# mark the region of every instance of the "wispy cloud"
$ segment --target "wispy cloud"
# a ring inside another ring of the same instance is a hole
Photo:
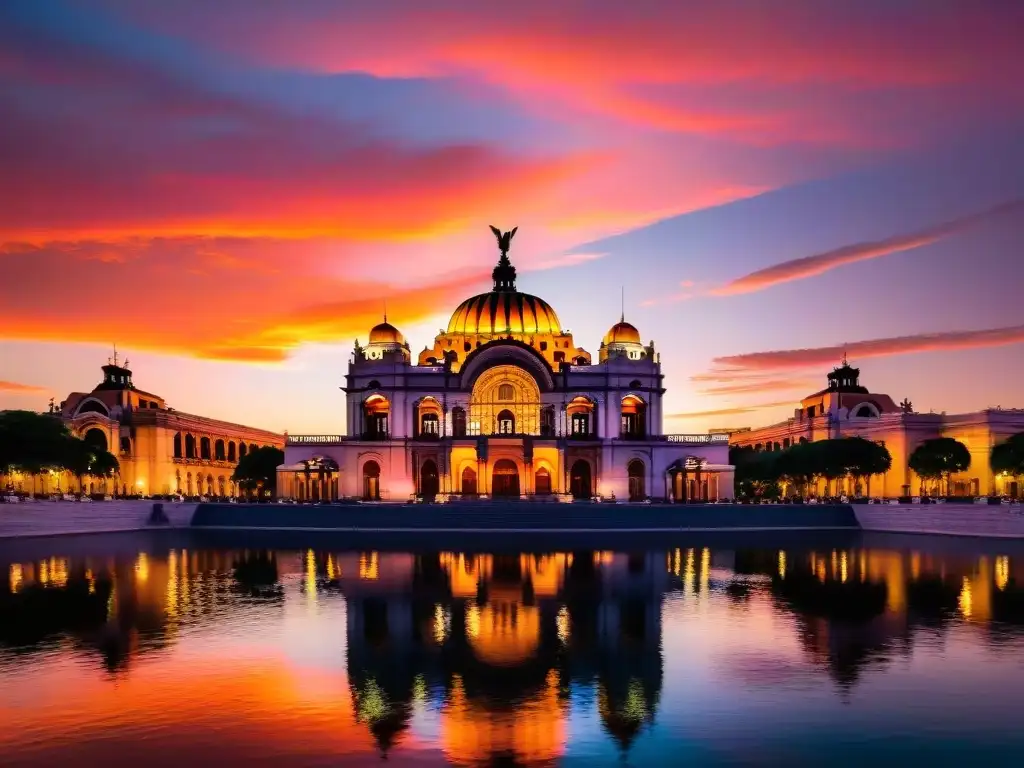
[[[0,380],[0,392],[6,392],[16,394],[42,394],[49,391],[44,387],[16,382]]]
[[[716,396],[755,393],[766,393],[770,391],[782,391],[804,389],[814,386],[814,380],[808,377],[800,378],[774,379],[766,379],[758,376],[751,381],[739,376],[739,382],[709,387],[700,390],[701,394]]]
[[[1005,215],[1024,212],[1024,200],[1014,200],[976,213],[947,221],[912,233],[899,235],[876,241],[870,241],[853,244],[829,251],[780,263],[748,274],[710,291],[711,296],[729,296],[760,291],[775,285],[818,275],[844,265],[905,251],[931,244],[950,236],[968,230]]]
[[[690,300],[698,295],[695,282],[691,280],[683,280],[678,283],[680,290],[672,294],[663,297],[647,299],[641,302],[641,306],[645,307],[665,304],[678,303],[684,301]]]
[[[726,375],[749,370],[759,371],[797,369],[834,363],[845,353],[858,359],[941,350],[946,351],[1000,346],[1024,342],[1024,325],[991,329],[930,333],[861,341],[842,345],[822,347],[749,353],[715,358],[712,364],[726,370],[712,372],[708,375]]]
[[[755,412],[760,410],[788,405],[792,405],[792,401],[786,400],[774,402],[757,404],[718,409],[670,414],[665,418],[680,420],[697,419],[710,417],[740,415]]]
[[[608,253],[592,252],[587,253],[573,253],[522,265],[525,269],[531,271],[536,271],[553,269],[576,265],[600,259],[606,256]]]

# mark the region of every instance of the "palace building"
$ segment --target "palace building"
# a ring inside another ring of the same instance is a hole
[[[178,411],[167,406],[163,397],[135,388],[128,360],[119,361],[116,354],[102,367],[103,379],[90,392],[73,392],[51,412],[63,420],[73,434],[117,456],[120,468],[117,478],[86,480],[85,492],[127,495],[180,494],[188,496],[231,497],[242,495],[231,478],[239,459],[255,448],[264,446],[283,447],[284,436],[267,431]],[[66,473],[46,473],[38,478],[12,477],[5,480],[19,490],[53,493],[77,488],[77,479]]]
[[[840,366],[827,374],[827,387],[801,399],[792,417],[782,422],[759,428],[732,431],[730,440],[733,445],[752,447],[756,450],[781,451],[796,443],[835,438],[857,436],[884,444],[892,457],[892,466],[887,474],[871,479],[870,495],[890,497],[926,494],[936,482],[918,477],[909,467],[909,458],[916,447],[926,440],[941,437],[951,437],[966,445],[971,454],[971,465],[967,471],[951,476],[950,494],[962,496],[995,495],[1020,496],[1016,477],[993,474],[989,462],[992,446],[1024,430],[1024,409],[988,409],[968,414],[916,413],[908,399],[897,405],[889,395],[872,392],[860,384],[860,369],[850,366],[845,357]],[[858,488],[859,480],[847,478],[840,481],[843,493],[858,494],[868,489]]]
[[[553,307],[541,298],[518,290],[507,248],[514,231],[499,236],[500,258],[493,272],[493,290],[464,300],[454,311],[446,328],[414,358],[403,334],[386,320],[370,330],[367,345],[356,343],[345,380],[347,435],[291,435],[287,440],[284,465],[278,469],[277,495],[300,500],[359,498],[371,500],[448,499],[491,497],[517,498],[706,501],[733,498],[733,467],[729,465],[727,434],[665,435],[662,425],[663,374],[653,342],[643,345],[639,331],[622,317],[609,330],[598,347],[597,362],[562,325]]]

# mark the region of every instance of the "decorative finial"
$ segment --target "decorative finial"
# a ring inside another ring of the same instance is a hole
[[[621,292],[621,309],[620,322],[625,322],[624,317],[624,286],[620,286]]]
[[[846,366],[848,365],[848,361],[846,344],[845,343],[843,347],[842,366]]]
[[[386,297],[384,297],[383,300],[383,317],[384,323],[387,323],[387,306]]]
[[[115,366],[119,365],[118,364],[118,358],[116,346],[116,342],[113,345],[113,353],[112,364]]]
[[[124,366],[122,367],[128,368],[130,364],[129,359],[126,357],[124,361]]]

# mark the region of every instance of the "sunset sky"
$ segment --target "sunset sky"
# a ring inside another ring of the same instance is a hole
[[[0,408],[44,408],[49,398],[93,388],[113,343],[130,358],[137,386],[159,394],[179,410],[291,433],[339,433],[344,427],[341,385],[352,345],[387,311],[416,353],[430,342],[462,298],[487,289],[498,251],[488,225],[519,228],[511,253],[520,288],[548,300],[579,344],[593,353],[620,310],[662,352],[667,432],[762,425],[790,415],[796,399],[821,387],[845,348],[867,386],[928,412],[1024,406],[1024,3],[1001,0],[861,0],[855,3],[530,0],[475,2],[400,0],[262,2],[258,0],[5,0],[0,12]]]

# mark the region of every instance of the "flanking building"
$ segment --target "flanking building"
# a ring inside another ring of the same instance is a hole
[[[285,462],[278,470],[277,491],[281,497],[308,500],[354,498],[390,500],[507,497],[695,501],[733,499],[733,468],[728,461],[728,434],[667,435],[662,426],[663,373],[654,343],[643,344],[638,330],[621,316],[600,342],[596,362],[562,325],[552,305],[516,288],[516,272],[507,255],[508,238],[498,237],[502,255],[493,271],[493,290],[464,300],[454,311],[446,329],[415,357],[402,333],[386,320],[370,330],[367,345],[355,344],[344,383],[347,433],[343,435],[288,435]]]
[[[960,496],[997,495],[1020,497],[1017,478],[993,474],[989,461],[992,446],[1024,430],[1024,409],[988,409],[966,414],[916,413],[908,399],[898,404],[887,394],[873,393],[859,382],[860,371],[845,360],[828,374],[826,388],[802,398],[792,418],[764,427],[732,431],[730,444],[768,451],[781,451],[796,443],[851,436],[857,436],[884,444],[892,458],[892,467],[886,475],[871,479],[871,496],[896,497],[910,495],[925,495],[935,482],[921,478],[909,468],[909,457],[924,440],[950,436],[966,445],[971,454],[971,465],[968,471],[951,476],[951,494]],[[846,478],[843,492],[853,494],[867,489],[857,487],[862,481]]]
[[[119,459],[120,471],[117,477],[109,479],[85,478],[85,492],[125,495],[181,494],[188,496],[231,497],[241,495],[231,478],[238,461],[249,451],[262,446],[284,447],[284,436],[268,431],[178,411],[168,406],[162,397],[136,388],[127,361],[120,362],[116,354],[102,367],[103,379],[89,392],[72,392],[59,406],[51,406],[51,414],[63,420],[73,434],[113,454]],[[43,473],[37,477],[17,474],[0,478],[0,486],[12,485],[15,489],[28,492],[49,493],[78,489],[78,480],[66,473]]]

